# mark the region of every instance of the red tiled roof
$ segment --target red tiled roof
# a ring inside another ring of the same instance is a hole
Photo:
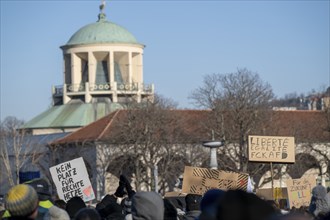
[[[294,136],[297,143],[302,142],[330,142],[330,131],[328,130],[330,125],[327,124],[325,113],[322,111],[306,111],[275,111],[273,114],[273,118],[269,125],[269,132],[272,132],[279,136]]]
[[[270,121],[264,123],[262,128],[260,128],[260,133],[255,135],[280,136],[294,136],[297,143],[302,142],[311,141],[319,143],[326,142],[330,142],[330,132],[326,130],[327,124],[325,117],[325,113],[320,111],[274,111]],[[127,116],[129,111],[138,111],[136,110],[118,110],[88,125],[51,144],[56,145],[64,144],[111,140],[116,138],[120,132],[120,126],[128,118]],[[211,137],[211,133],[207,126],[207,122],[211,112],[206,110],[167,110],[169,113],[177,118],[177,123],[185,134],[186,141],[195,143],[210,139]]]
[[[70,134],[65,137],[54,142],[51,144],[56,144],[75,143],[79,143],[91,141],[95,141],[99,139],[101,135],[105,133],[106,129],[110,126],[111,126],[112,122],[120,111],[116,111],[88,125],[83,127],[76,131]]]

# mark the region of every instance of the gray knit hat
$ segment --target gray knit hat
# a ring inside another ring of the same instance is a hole
[[[38,196],[34,188],[28,185],[24,184],[20,184],[11,188],[8,192],[5,197],[5,207],[9,212],[12,216],[26,217],[30,215],[35,211],[38,206]]]

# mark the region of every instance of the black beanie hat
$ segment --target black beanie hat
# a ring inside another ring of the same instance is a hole
[[[83,201],[81,197],[71,197],[73,198],[69,199],[66,205],[66,210],[68,213],[70,217],[70,218],[74,218],[75,214],[80,210],[86,207],[86,205],[84,201]]]
[[[202,197],[201,195],[193,194],[187,194],[185,197],[186,207],[186,211],[200,210],[200,202]]]

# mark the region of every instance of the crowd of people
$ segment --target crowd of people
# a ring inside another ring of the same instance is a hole
[[[276,201],[263,199],[254,194],[239,190],[231,190],[225,191],[218,189],[209,189],[204,195],[188,194],[183,197],[163,197],[159,194],[155,192],[135,192],[126,177],[121,174],[118,188],[114,194],[107,194],[95,205],[89,205],[84,202],[81,197],[73,197],[66,202],[62,200],[58,199],[53,200],[49,188],[48,182],[44,179],[37,179],[12,187],[5,196],[4,201],[4,205],[0,214],[0,219],[13,220],[80,220],[189,220],[310,220],[314,219],[321,220],[330,220],[330,193],[321,184],[313,188],[311,200],[309,207],[300,207],[289,209],[285,209],[279,205]]]

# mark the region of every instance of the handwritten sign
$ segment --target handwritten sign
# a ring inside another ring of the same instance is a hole
[[[292,179],[287,180],[287,187],[289,202],[290,204],[290,208],[294,207],[298,208],[302,206],[309,206],[311,198],[311,194],[313,187],[317,186],[316,185],[316,181],[315,178],[311,177],[310,178]]]
[[[228,172],[220,170],[186,166],[184,172],[182,191],[182,193],[189,193],[203,195],[206,191],[210,189],[215,188],[226,190],[231,189],[239,189],[246,190],[248,181],[248,174],[244,174],[232,172]]]
[[[50,171],[53,181],[54,182],[60,199],[67,201],[71,198],[77,196],[81,197],[85,202],[95,199],[95,195],[92,186],[90,182],[85,164],[82,157],[76,159],[59,164],[50,168]]]
[[[248,151],[249,149],[249,161],[270,162],[295,163],[295,150],[294,137],[267,136],[249,136],[248,140],[249,146]]]

